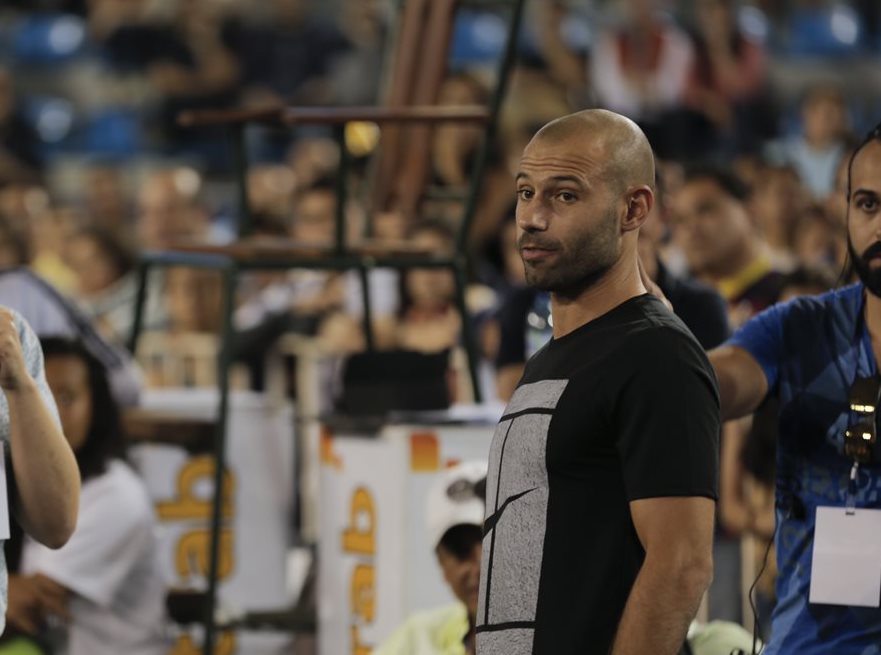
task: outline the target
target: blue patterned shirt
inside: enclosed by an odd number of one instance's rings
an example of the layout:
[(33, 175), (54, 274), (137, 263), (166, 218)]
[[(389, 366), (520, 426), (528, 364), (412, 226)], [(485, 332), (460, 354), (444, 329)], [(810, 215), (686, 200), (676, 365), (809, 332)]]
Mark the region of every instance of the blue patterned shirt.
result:
[[(772, 638), (763, 655), (881, 655), (881, 609), (813, 604), (808, 602), (816, 509), (820, 506), (844, 506), (852, 460), (844, 455), (844, 431), (858, 418), (849, 410), (849, 394), (855, 378), (876, 376), (877, 369), (863, 317), (864, 287), (858, 284), (815, 297), (803, 297), (769, 308), (744, 325), (727, 343), (747, 350), (761, 366), (767, 378), (770, 394), (777, 397), (780, 405), (776, 487), (777, 515), (776, 545), (778, 565), (777, 602), (772, 621)], [(857, 507), (881, 508), (881, 458), (876, 451), (874, 463), (861, 467), (856, 501)]]

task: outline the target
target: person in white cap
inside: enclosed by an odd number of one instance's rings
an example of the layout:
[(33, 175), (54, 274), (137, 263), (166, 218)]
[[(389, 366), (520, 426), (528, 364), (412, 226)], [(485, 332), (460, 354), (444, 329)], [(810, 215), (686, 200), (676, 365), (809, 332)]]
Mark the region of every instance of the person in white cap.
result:
[(447, 470), (438, 479), (430, 490), (426, 508), (428, 533), (445, 580), (458, 600), (455, 604), (413, 615), (374, 651), (374, 655), (475, 655), (475, 618), (477, 606), (485, 503), (485, 489), (487, 466), (486, 461), (467, 461)]

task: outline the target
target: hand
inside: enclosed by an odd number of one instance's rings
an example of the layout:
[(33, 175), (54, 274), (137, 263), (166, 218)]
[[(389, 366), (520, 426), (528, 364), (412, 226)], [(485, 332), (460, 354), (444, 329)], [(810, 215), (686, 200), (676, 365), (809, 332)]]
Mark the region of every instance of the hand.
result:
[(52, 614), (69, 621), (68, 600), (68, 593), (65, 588), (43, 575), (37, 574), (32, 576), (16, 575), (9, 575), (7, 618), (10, 625), (27, 634), (38, 634), (47, 615)]
[(673, 307), (671, 303), (660, 288), (649, 276), (646, 271), (641, 258), (638, 257), (638, 267), (640, 278), (648, 293), (649, 293), (660, 299), (669, 310), (673, 312)]
[(36, 634), (39, 630), (44, 618), (41, 608), (39, 593), (28, 577), (10, 574), (8, 581), (8, 603), (6, 617), (9, 625), (22, 632), (32, 635)]
[(20, 389), (32, 380), (26, 366), (23, 353), (18, 329), (12, 312), (4, 308), (0, 308), (0, 387), (5, 391), (14, 391)]

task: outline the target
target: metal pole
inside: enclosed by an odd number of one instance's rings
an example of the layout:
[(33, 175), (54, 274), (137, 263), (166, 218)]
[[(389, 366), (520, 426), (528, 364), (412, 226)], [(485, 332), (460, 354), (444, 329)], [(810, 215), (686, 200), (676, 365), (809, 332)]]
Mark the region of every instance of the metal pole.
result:
[(222, 270), (223, 302), (223, 320), (217, 368), (219, 396), (218, 416), (215, 431), (213, 448), (214, 462), (214, 480), (209, 555), (208, 589), (204, 620), (205, 633), (203, 647), (203, 655), (214, 655), (214, 647), (216, 636), (215, 612), (219, 582), (219, 549), (223, 525), (226, 436), (228, 421), (229, 391), (229, 369), (231, 364), (233, 331), (232, 326), (237, 269), (233, 264)]
[(369, 285), (369, 270), (364, 266), (359, 266), (358, 270), (363, 296), (363, 326), (367, 351), (372, 352), (375, 348), (375, 343), (373, 331), (372, 310), (371, 295)]
[(238, 238), (250, 235), (253, 229), (247, 177), (248, 163), (247, 150), (245, 140), (245, 125), (234, 125), (230, 130), (230, 144), (238, 194), (239, 213), (236, 230)]
[(504, 52), (499, 64), (497, 82), (489, 104), (489, 117), (481, 146), (476, 154), (475, 166), (471, 175), (470, 186), (462, 223), (457, 239), (457, 250), (461, 253), (467, 253), (467, 242), (476, 209), (484, 173), (490, 149), (493, 147), (496, 137), (499, 113), (507, 91), (510, 70), (516, 55), (517, 38), (519, 34), (525, 0), (515, 0), (512, 10), (511, 22)]
[(478, 353), (475, 330), (467, 311), (465, 293), (467, 282), (464, 261), (454, 268), (455, 276), (456, 303), (462, 320), (462, 332), (463, 342), (467, 357), (469, 373), (473, 390), (474, 402), (478, 404), (482, 402), (482, 395), (479, 378), (478, 365)]
[(142, 258), (138, 263), (137, 270), (137, 287), (134, 311), (133, 322), (131, 329), (128, 346), (130, 353), (134, 356), (136, 352), (137, 343), (140, 335), (144, 314), (147, 291), (147, 285), (150, 268), (150, 263)]
[(349, 157), (345, 139), (345, 123), (335, 127), (335, 136), (339, 150), (339, 163), (338, 176), (336, 180), (336, 195), (337, 199), (336, 214), (335, 254), (340, 255), (344, 253), (346, 248), (346, 210)]

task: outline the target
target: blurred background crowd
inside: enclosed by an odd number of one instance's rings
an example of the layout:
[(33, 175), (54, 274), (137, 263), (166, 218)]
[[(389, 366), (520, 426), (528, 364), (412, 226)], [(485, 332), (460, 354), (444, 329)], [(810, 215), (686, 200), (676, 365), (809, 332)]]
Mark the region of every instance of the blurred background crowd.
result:
[[(479, 337), (487, 393), (503, 400), (511, 393), (523, 363), (546, 330), (543, 297), (525, 289), (513, 221), (514, 177), (521, 149), (540, 125), (580, 108), (602, 106), (630, 116), (646, 130), (660, 161), (658, 214), (643, 235), (643, 260), (706, 347), (715, 346), (750, 315), (790, 295), (825, 291), (843, 279), (846, 254), (844, 186), (848, 151), (881, 117), (881, 4), (873, 0), (552, 0), (530, 3), (468, 245), (473, 264), (468, 302)], [(0, 267), (28, 267), (77, 304), (105, 338), (123, 346), (132, 328), (137, 253), (188, 239), (229, 240), (234, 235), (236, 191), (225, 137), (219, 130), (182, 128), (175, 119), (184, 109), (310, 105), (358, 105), (378, 102), (387, 41), (398, 5), (390, 0), (6, 0), (0, 8)], [(236, 384), (260, 388), (263, 358), (271, 341), (289, 332), (309, 335), (327, 352), (353, 352), (364, 348), (357, 283), (349, 275), (300, 271), (250, 275), (240, 287), (235, 318), (238, 356), (247, 366)], [(259, 127), (248, 132), (248, 187), (257, 231), (321, 245), (333, 243), (338, 152), (329, 132), (307, 127), (286, 132)], [(148, 334), (138, 355), (149, 386), (210, 385), (219, 324), (220, 282), (211, 273), (174, 268), (150, 282), (158, 287), (147, 309)], [(377, 345), (433, 353), (459, 345), (463, 321), (454, 308), (452, 274), (436, 269), (374, 275)], [(758, 419), (751, 426), (726, 427), (721, 518), (724, 534), (754, 533), (765, 539), (774, 531), (769, 484), (773, 475), (773, 430)], [(440, 104), (486, 103), (491, 73), (504, 39), (505, 21), (490, 11), (463, 11), (457, 20)], [(373, 217), (376, 236), (411, 240), (439, 253), (454, 248), (457, 201), (434, 198), (415, 207)], [(471, 156), (480, 143), (480, 128), (448, 124), (435, 130), (430, 141), (430, 180), (438, 187), (467, 186)], [(345, 133), (352, 166), (350, 188), (364, 185), (377, 134), (361, 123)], [(355, 199), (345, 209), (353, 232), (364, 220), (364, 207)], [(200, 353), (209, 372), (173, 363)]]

